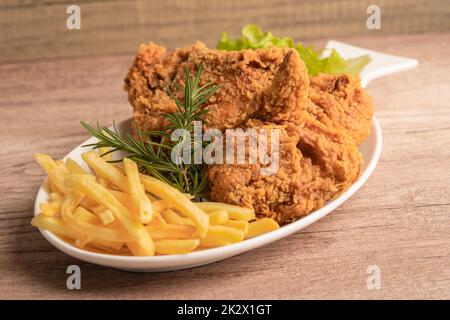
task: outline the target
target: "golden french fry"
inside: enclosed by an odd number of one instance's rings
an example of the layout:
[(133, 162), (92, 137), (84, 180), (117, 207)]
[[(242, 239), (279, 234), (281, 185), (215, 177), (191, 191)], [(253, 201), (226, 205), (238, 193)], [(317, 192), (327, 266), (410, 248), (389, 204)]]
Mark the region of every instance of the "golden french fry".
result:
[(128, 248), (122, 244), (122, 246), (116, 249), (116, 248), (109, 247), (100, 245), (96, 243), (91, 242), (82, 249), (93, 252), (102, 254), (103, 253), (124, 256), (130, 256), (132, 255)]
[(71, 174), (88, 174), (77, 162), (70, 158), (69, 157), (66, 161), (66, 166), (70, 173)]
[(37, 153), (33, 155), (35, 159), (42, 168), (48, 173), (56, 167), (56, 163), (55, 162), (50, 156), (46, 154)]
[(226, 226), (236, 228), (247, 234), (249, 226), (249, 222), (241, 220), (230, 220), (224, 224)]
[(81, 221), (92, 224), (100, 224), (101, 222), (101, 220), (94, 214), (90, 212), (82, 207), (78, 207), (73, 214), (74, 218), (80, 221)]
[(82, 154), (83, 159), (96, 174), (100, 177), (108, 180), (109, 181), (121, 190), (125, 192), (129, 191), (128, 182), (126, 176), (114, 165), (105, 161), (104, 159), (99, 156), (97, 152), (91, 150), (87, 152)]
[[(49, 217), (39, 214), (33, 218), (31, 224), (36, 227), (47, 230), (61, 237), (67, 238), (73, 240), (79, 239), (83, 237), (83, 235), (77, 232), (66, 223), (60, 218), (54, 217)], [(123, 245), (123, 243), (115, 241), (106, 241), (94, 238), (91, 242), (91, 245), (98, 245), (115, 249), (120, 249)]]
[(249, 226), (248, 231), (245, 238), (249, 238), (257, 236), (277, 229), (280, 227), (278, 223), (273, 219), (269, 218), (262, 218), (260, 219), (249, 223)]
[(222, 239), (217, 239), (206, 237), (201, 239), (200, 240), (200, 248), (207, 248), (225, 246), (233, 243), (230, 242)]
[(100, 222), (104, 225), (107, 225), (113, 223), (115, 220), (114, 213), (113, 215), (112, 211), (107, 209), (100, 205), (95, 205), (88, 208), (102, 221)]
[(161, 213), (161, 214), (163, 218), (166, 222), (170, 224), (181, 225), (189, 225), (193, 226), (194, 224), (192, 220), (190, 218), (182, 217), (176, 213), (176, 212), (171, 209), (168, 209)]
[[(139, 211), (131, 197), (131, 196), (123, 192), (114, 190), (109, 190), (130, 212), (136, 215), (138, 215)], [(166, 205), (162, 203), (162, 200), (158, 200), (151, 203), (153, 208), (152, 208), (154, 219), (152, 219), (151, 223), (156, 222), (161, 224), (165, 224), (166, 222), (162, 217), (158, 210), (160, 209), (158, 208), (164, 208), (167, 206)]]
[(123, 161), (125, 171), (128, 181), (129, 193), (134, 203), (138, 208), (138, 214), (142, 223), (149, 223), (152, 219), (152, 205), (150, 199), (146, 194), (144, 189), (140, 181), (138, 168), (136, 163), (130, 159), (124, 158)]
[(117, 200), (121, 202), (130, 212), (136, 214), (136, 216), (138, 212), (138, 208), (135, 204), (131, 196), (124, 192), (111, 189), (108, 190), (108, 191), (115, 196)]
[(227, 221), (228, 223), (229, 217), (227, 211), (223, 210), (218, 210), (210, 213), (209, 212), (209, 217), (210, 225), (218, 225), (225, 224)]
[(62, 203), (62, 201), (60, 198), (59, 200), (55, 200), (48, 203), (41, 203), (40, 206), (41, 213), (47, 216), (56, 216), (60, 215)]
[(98, 154), (106, 161), (111, 161), (113, 160), (112, 155), (111, 148), (107, 147), (101, 147), (99, 148), (98, 149)]
[(141, 249), (139, 245), (136, 241), (129, 241), (131, 242), (126, 242), (126, 245), (130, 252), (135, 256), (139, 256), (140, 254)]
[[(87, 164), (101, 177), (106, 179), (112, 183), (125, 193), (129, 192), (129, 184), (127, 178), (121, 171), (118, 166), (107, 162), (103, 159), (94, 151), (90, 151), (83, 154), (82, 157)], [(157, 219), (161, 220), (160, 218)]]
[(49, 195), (51, 200), (55, 201), (58, 200), (62, 200), (63, 198), (64, 197), (60, 194), (56, 192), (50, 192)]
[(86, 210), (81, 207), (77, 207), (76, 197), (72, 195), (67, 196), (63, 203), (62, 208), (62, 215), (63, 221), (67, 223), (70, 227), (79, 233), (83, 235), (108, 241), (131, 241), (134, 239), (132, 235), (128, 234), (125, 230), (115, 229), (109, 228), (104, 226), (88, 223), (81, 220), (76, 219), (74, 215), (74, 207), (77, 210)]
[[(78, 191), (95, 200), (99, 204), (112, 211), (114, 215), (127, 231), (134, 239), (138, 245), (140, 247), (132, 253), (143, 256), (154, 255), (155, 250), (154, 244), (148, 233), (136, 216), (130, 213), (126, 207), (122, 205), (120, 201), (115, 198), (113, 194), (95, 181), (89, 179), (87, 175), (71, 175), (65, 179), (65, 185), (68, 187)], [(63, 205), (63, 218), (64, 216), (64, 203)], [(97, 226), (98, 229), (103, 226)]]
[(63, 194), (61, 192), (51, 180), (47, 177), (48, 184), (50, 192), (53, 193), (60, 194), (62, 196)]
[(93, 200), (89, 198), (85, 197), (81, 200), (80, 205), (81, 206), (89, 210), (93, 207), (97, 206), (97, 203)]
[(36, 160), (47, 173), (50, 184), (55, 186), (58, 191), (64, 194), (68, 194), (68, 190), (64, 185), (64, 179), (69, 175), (69, 171), (67, 169), (64, 165), (60, 163), (56, 163), (51, 157), (45, 154), (36, 153), (34, 156)]
[(101, 177), (98, 177), (97, 180), (99, 183), (100, 184), (107, 189), (111, 188), (111, 185), (109, 181)]
[(241, 241), (244, 239), (244, 233), (240, 230), (236, 228), (220, 225), (214, 225), (209, 227), (206, 237), (200, 239), (200, 245), (206, 247), (212, 247), (221, 246)]
[(61, 218), (53, 217), (46, 216), (42, 214), (38, 214), (32, 219), (31, 224), (36, 227), (47, 230), (59, 236), (65, 237), (71, 239), (77, 239), (80, 235), (80, 234), (68, 226)]
[(191, 219), (197, 228), (197, 234), (200, 238), (206, 236), (209, 224), (209, 216), (202, 210), (189, 200), (178, 190), (153, 177), (147, 176), (141, 174), (140, 179), (147, 191), (157, 196), (167, 202), (172, 204), (173, 207), (182, 213), (182, 214)]
[(165, 239), (190, 239), (194, 237), (196, 230), (194, 226), (186, 225), (164, 224), (158, 225), (152, 225), (146, 226), (147, 231), (148, 231), (152, 239), (156, 240)]
[(183, 254), (188, 253), (192, 251), (199, 246), (199, 239), (186, 239), (180, 240), (166, 239), (161, 240), (155, 240), (155, 247), (156, 253), (161, 254)]
[(106, 209), (97, 213), (97, 215), (101, 221), (103, 225), (107, 225), (112, 223), (116, 220), (115, 219), (114, 215), (111, 210)]
[(255, 214), (254, 209), (250, 208), (241, 207), (224, 203), (214, 202), (196, 202), (195, 204), (201, 209), (208, 213), (219, 210), (223, 210), (227, 211), (230, 219), (239, 220), (249, 221), (255, 219)]
[(162, 212), (171, 207), (170, 203), (167, 202), (163, 200), (153, 200), (152, 203), (152, 210), (158, 212)]

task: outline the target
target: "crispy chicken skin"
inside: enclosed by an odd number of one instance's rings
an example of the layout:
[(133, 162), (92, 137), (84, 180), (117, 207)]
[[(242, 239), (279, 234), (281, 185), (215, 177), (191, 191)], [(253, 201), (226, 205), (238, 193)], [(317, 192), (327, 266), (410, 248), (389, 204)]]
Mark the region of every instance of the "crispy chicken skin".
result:
[(326, 201), (331, 199), (347, 189), (359, 176), (362, 166), (362, 157), (357, 148), (370, 133), (370, 122), (373, 115), (373, 106), (370, 98), (361, 87), (357, 76), (320, 74), (310, 78), (303, 62), (296, 51), (286, 48), (272, 48), (234, 52), (209, 49), (202, 43), (198, 42), (193, 45), (167, 52), (165, 48), (151, 43), (141, 47), (125, 80), (125, 87), (134, 110), (135, 123), (143, 130), (160, 130), (167, 124), (161, 114), (175, 112), (176, 106), (166, 91), (173, 82), (183, 84), (185, 80), (184, 67), (196, 73), (200, 61), (205, 62), (200, 84), (211, 81), (223, 87), (203, 106), (208, 109), (205, 128), (216, 128), (222, 130), (229, 128), (279, 129), (279, 171), (273, 175), (262, 175), (260, 164), (216, 164), (208, 166), (207, 172), (210, 183), (208, 192), (211, 199), (253, 208), (259, 216), (269, 216), (281, 223), (293, 221), (323, 206)]

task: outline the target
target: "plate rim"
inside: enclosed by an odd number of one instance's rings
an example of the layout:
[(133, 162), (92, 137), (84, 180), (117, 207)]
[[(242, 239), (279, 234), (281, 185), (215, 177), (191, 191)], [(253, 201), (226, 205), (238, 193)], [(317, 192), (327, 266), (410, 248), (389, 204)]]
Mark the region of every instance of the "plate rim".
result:
[[(375, 134), (375, 143), (373, 155), (366, 167), (357, 181), (350, 186), (347, 190), (338, 197), (319, 209), (298, 220), (288, 224), (278, 229), (256, 237), (222, 247), (212, 248), (185, 254), (150, 256), (125, 256), (103, 253), (98, 253), (80, 249), (68, 243), (52, 232), (38, 228), (45, 239), (49, 242), (56, 248), (68, 255), (84, 261), (96, 264), (108, 266), (128, 268), (150, 268), (169, 269), (175, 267), (183, 268), (183, 266), (188, 268), (197, 264), (205, 264), (246, 252), (284, 238), (302, 229), (323, 218), (345, 202), (364, 185), (375, 169), (381, 155), (382, 143), (382, 134), (380, 124), (374, 115), (371, 122), (372, 126), (372, 134)], [(48, 195), (44, 188), (44, 181), (40, 186), (36, 196), (34, 206), (34, 217), (40, 212), (39, 205), (42, 201), (43, 196)], [(65, 158), (72, 152), (88, 142), (93, 136), (68, 152)]]

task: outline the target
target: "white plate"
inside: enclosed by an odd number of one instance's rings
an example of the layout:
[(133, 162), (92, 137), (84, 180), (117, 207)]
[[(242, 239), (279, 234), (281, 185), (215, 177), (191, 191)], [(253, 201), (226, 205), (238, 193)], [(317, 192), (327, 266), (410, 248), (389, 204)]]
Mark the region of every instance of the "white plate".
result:
[[(278, 240), (302, 229), (317, 221), (335, 209), (349, 198), (365, 183), (376, 167), (381, 151), (382, 140), (381, 129), (378, 122), (374, 116), (372, 123), (372, 130), (370, 135), (360, 148), (361, 153), (364, 159), (364, 167), (360, 178), (344, 193), (318, 210), (299, 220), (289, 224), (269, 233), (231, 245), (180, 255), (141, 257), (120, 256), (95, 253), (79, 249), (67, 243), (49, 231), (40, 230), (44, 237), (54, 246), (65, 253), (78, 259), (96, 264), (125, 270), (147, 272), (165, 271), (189, 268), (222, 260)], [(385, 74), (393, 73), (401, 69), (394, 63), (394, 72), (387, 66), (392, 62), (391, 58), (400, 59), (403, 64), (406, 59), (376, 53), (374, 61), (378, 65), (378, 69), (369, 69), (370, 65), (367, 67), (371, 72), (366, 73), (367, 80), (362, 79), (365, 84), (370, 80)], [(374, 52), (336, 42), (330, 41), (326, 47), (335, 47), (346, 57), (350, 57), (364, 53), (374, 54)], [(81, 164), (81, 154), (88, 149), (80, 146), (97, 141), (95, 138), (90, 138), (71, 151), (66, 157), (70, 157)], [(35, 215), (39, 213), (39, 204), (48, 200), (48, 195), (42, 185), (38, 192), (35, 203)], [(130, 126), (130, 119), (117, 125), (120, 133), (128, 132)], [(415, 67), (409, 63), (408, 68)]]

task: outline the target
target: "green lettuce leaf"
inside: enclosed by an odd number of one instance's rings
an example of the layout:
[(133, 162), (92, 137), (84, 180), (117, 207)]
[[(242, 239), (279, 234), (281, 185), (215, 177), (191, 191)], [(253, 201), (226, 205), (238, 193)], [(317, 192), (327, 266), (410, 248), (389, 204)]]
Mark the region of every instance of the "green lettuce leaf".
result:
[[(371, 61), (369, 55), (360, 56), (355, 58), (345, 59), (334, 49), (317, 50), (312, 47), (306, 47), (299, 43), (296, 44), (292, 38), (288, 37), (279, 37), (275, 36), (270, 32), (263, 32), (258, 26), (250, 24), (243, 27), (241, 33), (241, 38), (231, 39), (226, 32), (222, 32), (220, 39), (217, 45), (217, 49), (232, 51), (237, 51), (245, 49), (250, 49), (265, 48), (270, 46), (281, 47), (287, 47), (296, 49), (307, 67), (309, 74), (314, 76), (320, 73), (339, 74), (344, 73), (359, 74), (364, 67)], [(324, 55), (325, 52), (329, 55)]]

